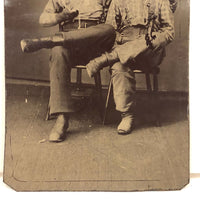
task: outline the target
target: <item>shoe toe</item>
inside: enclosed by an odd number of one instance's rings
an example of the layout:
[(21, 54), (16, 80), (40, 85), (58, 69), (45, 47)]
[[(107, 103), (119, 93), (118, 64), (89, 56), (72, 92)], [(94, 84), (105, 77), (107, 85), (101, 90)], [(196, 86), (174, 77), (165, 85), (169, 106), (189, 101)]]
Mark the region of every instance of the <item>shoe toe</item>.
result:
[(21, 46), (22, 51), (24, 52), (28, 52), (27, 44), (27, 40), (21, 40), (20, 44)]
[(117, 129), (118, 134), (123, 135), (125, 135), (130, 134), (134, 127), (134, 120), (133, 122), (132, 118), (128, 119), (128, 120), (124, 118), (124, 120), (123, 118)]
[(121, 135), (126, 135), (130, 133), (130, 131), (122, 130), (123, 129), (118, 129), (118, 134)]
[(65, 134), (64, 133), (52, 132), (49, 136), (49, 141), (52, 142), (62, 142), (65, 138)]

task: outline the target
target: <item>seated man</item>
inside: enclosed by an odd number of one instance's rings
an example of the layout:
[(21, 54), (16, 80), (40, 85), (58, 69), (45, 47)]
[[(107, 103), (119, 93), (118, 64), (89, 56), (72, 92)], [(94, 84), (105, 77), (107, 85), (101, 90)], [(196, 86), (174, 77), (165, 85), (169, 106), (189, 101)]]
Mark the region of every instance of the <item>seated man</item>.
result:
[[(92, 60), (87, 65), (87, 69), (89, 76), (93, 76), (97, 71), (104, 67), (109, 65), (111, 66), (114, 98), (117, 110), (121, 112), (122, 120), (118, 127), (118, 134), (129, 134), (134, 127), (134, 113), (133, 115), (135, 104), (135, 79), (131, 67), (140, 66), (150, 68), (159, 65), (164, 57), (165, 51), (164, 47), (173, 40), (174, 36), (173, 13), (176, 7), (176, 0), (112, 0), (108, 13), (106, 23), (112, 25), (118, 32), (117, 43), (120, 44), (115, 46), (112, 51)], [(67, 47), (73, 46), (74, 49), (78, 48), (81, 49), (85, 47), (94, 46), (100, 48), (95, 54), (102, 53), (103, 50), (110, 49), (115, 37), (111, 28), (104, 25), (100, 28), (98, 24), (93, 30), (89, 31), (89, 28), (82, 32), (79, 38), (80, 32), (66, 33), (62, 33), (60, 37), (54, 35), (54, 39), (50, 38), (43, 38), (39, 40), (26, 40), (22, 41), (22, 50), (29, 52), (37, 50), (41, 48), (51, 48), (54, 46), (65, 46), (65, 52)], [(52, 112), (53, 108), (51, 108), (51, 113), (65, 113), (64, 116), (68, 112), (66, 108), (71, 107), (69, 103), (69, 95), (66, 95), (66, 98), (59, 102), (63, 102), (62, 111), (56, 112)], [(56, 84), (52, 81), (51, 88), (52, 89), (50, 102), (53, 106), (53, 99), (60, 99), (53, 94), (53, 85), (59, 85), (63, 82), (57, 81)], [(52, 61), (57, 58), (57, 62), (56, 64), (60, 66), (58, 57), (62, 54), (56, 50), (55, 54), (57, 57), (51, 60)], [(50, 73), (51, 77), (49, 78), (52, 80), (55, 73)], [(56, 125), (54, 130), (60, 130)], [(96, 37), (101, 34), (104, 37)], [(70, 74), (63, 71), (63, 74)], [(63, 92), (65, 87), (61, 87)], [(73, 38), (74, 34), (77, 37)], [(95, 55), (89, 58), (95, 57)], [(50, 67), (52, 65), (50, 61)], [(66, 86), (68, 84), (62, 84)]]
[(115, 30), (111, 25), (99, 24), (99, 21), (103, 13), (103, 0), (49, 0), (39, 20), (40, 24), (46, 27), (62, 23), (64, 31), (73, 30), (68, 32), (60, 32), (53, 36), (40, 39), (26, 40), (21, 40), (21, 47), (24, 52), (32, 52), (44, 48), (52, 48), (49, 65), (50, 67), (50, 114), (57, 115), (57, 120), (49, 136), (49, 141), (58, 142), (64, 140), (68, 126), (69, 117), (70, 113), (75, 111), (76, 107), (71, 99), (70, 90), (70, 74), (72, 66), (80, 64), (84, 65), (88, 63), (90, 59), (98, 56), (102, 53), (111, 49), (115, 40)]
[(122, 120), (118, 127), (118, 134), (129, 134), (134, 127), (134, 108), (136, 103), (135, 100), (135, 78), (132, 69), (140, 67), (151, 70), (154, 67), (159, 65), (162, 61), (165, 54), (165, 46), (171, 42), (174, 38), (174, 25), (173, 12), (175, 12), (176, 6), (176, 1), (174, 0), (112, 0), (105, 23), (113, 25), (118, 32), (117, 37), (117, 44), (111, 51), (101, 55), (101, 56), (90, 61), (87, 65), (87, 70), (90, 77), (91, 77), (98, 71), (104, 67), (111, 66), (114, 100), (116, 105), (116, 109), (121, 112)]

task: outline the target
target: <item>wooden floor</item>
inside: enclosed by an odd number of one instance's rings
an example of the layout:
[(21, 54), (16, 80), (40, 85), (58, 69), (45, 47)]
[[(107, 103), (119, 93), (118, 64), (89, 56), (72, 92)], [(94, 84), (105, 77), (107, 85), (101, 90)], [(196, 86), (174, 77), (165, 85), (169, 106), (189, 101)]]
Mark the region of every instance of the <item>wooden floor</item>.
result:
[(111, 105), (108, 115), (108, 124), (102, 125), (96, 105), (93, 98), (82, 99), (79, 104), (82, 109), (71, 116), (69, 129), (67, 137), (65, 141), (61, 143), (48, 143), (48, 136), (55, 120), (45, 121), (45, 117), (49, 95), (49, 87), (7, 84), (6, 134), (6, 144), (5, 157), (4, 180), (9, 186), (19, 191), (67, 190), (72, 191), (128, 191), (151, 190), (169, 190), (180, 189), (188, 183), (189, 179), (189, 136), (187, 114), (187, 100), (181, 96), (161, 96), (161, 108), (160, 108), (162, 127), (154, 127), (154, 118), (147, 108), (150, 106), (148, 100), (144, 94), (137, 95), (136, 128), (132, 133), (126, 136), (121, 136), (117, 134), (116, 129), (119, 119), (119, 114), (114, 109), (114, 105)]

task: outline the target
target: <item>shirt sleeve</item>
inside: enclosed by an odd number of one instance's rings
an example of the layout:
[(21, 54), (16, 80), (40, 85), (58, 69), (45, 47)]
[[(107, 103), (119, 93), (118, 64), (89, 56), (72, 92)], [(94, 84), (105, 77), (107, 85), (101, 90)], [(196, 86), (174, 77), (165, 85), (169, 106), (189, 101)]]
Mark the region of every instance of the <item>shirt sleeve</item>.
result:
[(117, 0), (112, 0), (112, 1), (108, 10), (106, 21), (106, 24), (110, 24), (111, 25), (116, 29), (118, 28), (116, 21), (116, 17), (119, 16), (120, 12), (118, 6), (116, 5), (118, 5), (116, 1)]
[(174, 40), (175, 33), (174, 30), (174, 16), (170, 7), (170, 4), (168, 0), (162, 0), (162, 2), (160, 10), (160, 19), (159, 19), (161, 24), (160, 25), (160, 29), (156, 34), (155, 32), (157, 43), (160, 43), (161, 46), (165, 46), (166, 45), (172, 41)]
[(57, 17), (55, 17), (59, 14), (58, 13), (62, 12), (63, 9), (56, 0), (49, 0), (44, 9), (40, 17), (39, 22), (41, 25), (49, 27), (49, 26), (53, 26), (57, 24), (58, 23), (57, 21)]
[(56, 13), (58, 9), (58, 5), (60, 4), (55, 4), (57, 3), (53, 0), (49, 0), (45, 7), (43, 11), (44, 14), (44, 12), (47, 13)]

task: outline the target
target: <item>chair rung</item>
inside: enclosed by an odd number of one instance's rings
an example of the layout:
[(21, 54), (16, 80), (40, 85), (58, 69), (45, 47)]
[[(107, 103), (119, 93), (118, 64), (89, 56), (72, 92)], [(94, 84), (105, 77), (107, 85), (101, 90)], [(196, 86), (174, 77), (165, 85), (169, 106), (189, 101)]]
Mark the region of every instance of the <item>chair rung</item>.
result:
[(135, 73), (142, 73), (155, 74), (159, 74), (160, 70), (158, 67), (154, 67), (156, 68), (149, 69), (149, 72), (148, 70), (146, 71), (147, 70), (133, 69), (134, 74)]
[(85, 69), (86, 69), (86, 66), (82, 65), (77, 65), (72, 68)]
[(133, 70), (134, 73), (145, 73), (141, 70)]

